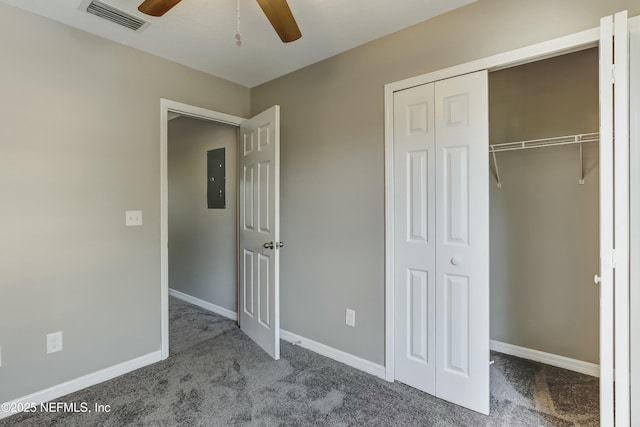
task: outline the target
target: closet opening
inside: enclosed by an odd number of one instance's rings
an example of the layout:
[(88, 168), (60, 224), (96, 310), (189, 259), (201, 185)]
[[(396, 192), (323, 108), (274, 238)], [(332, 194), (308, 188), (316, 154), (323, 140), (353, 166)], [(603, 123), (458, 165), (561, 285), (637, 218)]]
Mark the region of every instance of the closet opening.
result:
[(491, 368), (491, 394), (493, 399), (520, 394), (525, 398), (534, 395), (545, 413), (560, 419), (585, 422), (599, 419), (599, 286), (594, 283), (594, 275), (599, 273), (599, 152), (598, 142), (599, 120), (599, 59), (596, 47), (489, 73), (490, 215), (490, 316), (491, 358), (495, 365), (510, 364), (512, 378), (499, 378), (507, 371)]

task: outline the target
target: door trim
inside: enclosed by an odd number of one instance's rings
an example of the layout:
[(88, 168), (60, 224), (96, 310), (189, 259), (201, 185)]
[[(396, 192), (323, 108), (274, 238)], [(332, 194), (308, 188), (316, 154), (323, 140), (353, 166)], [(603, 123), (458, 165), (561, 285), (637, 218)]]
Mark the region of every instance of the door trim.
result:
[(394, 274), (394, 201), (393, 114), (393, 102), (394, 92), (429, 83), (436, 81), (483, 70), (493, 71), (589, 48), (598, 45), (600, 34), (598, 27), (592, 29), (507, 52), (439, 70), (418, 76), (387, 84), (384, 87), (385, 133), (385, 379), (391, 382), (395, 381), (394, 329), (395, 325), (394, 300), (395, 285), (393, 280)]
[(169, 325), (168, 302), (169, 293), (168, 282), (168, 118), (169, 112), (177, 113), (184, 116), (226, 124), (238, 127), (245, 119), (240, 117), (170, 100), (161, 98), (160, 103), (160, 229), (160, 279), (161, 299), (160, 303), (161, 316), (160, 320), (161, 324), (161, 360), (167, 359), (169, 355)]
[[(630, 72), (630, 116), (631, 120), (630, 139), (630, 196), (630, 260), (637, 260), (640, 247), (640, 198), (638, 194), (640, 190), (640, 174), (638, 170), (640, 163), (640, 33), (640, 25), (632, 27), (631, 20), (629, 24), (631, 46), (630, 61), (631, 65)], [(640, 348), (640, 263), (631, 261), (630, 268), (630, 316), (631, 320), (630, 331), (631, 340), (630, 344), (631, 378), (631, 425), (638, 425), (640, 421), (640, 362), (639, 358)]]

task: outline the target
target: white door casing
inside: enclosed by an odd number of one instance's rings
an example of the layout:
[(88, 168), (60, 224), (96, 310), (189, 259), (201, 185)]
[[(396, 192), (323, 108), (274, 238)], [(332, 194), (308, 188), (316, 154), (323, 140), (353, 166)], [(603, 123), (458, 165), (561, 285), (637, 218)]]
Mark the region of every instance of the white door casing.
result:
[(279, 125), (279, 106), (275, 106), (242, 123), (240, 127), (240, 163), (239, 167), (240, 179), (240, 230), (239, 243), (240, 328), (272, 357), (278, 361), (280, 354), (279, 293)]
[(488, 83), (486, 70), (412, 88), (394, 93), (394, 209), (395, 255), (394, 260), (395, 300), (395, 378), (436, 396), (485, 414), (489, 413), (489, 257)]
[(395, 311), (397, 315), (395, 323), (395, 379), (431, 394), (436, 394), (435, 381), (435, 200), (435, 179), (434, 84), (432, 83), (394, 93), (394, 164), (395, 178), (394, 182), (395, 236)]
[(437, 309), (436, 332), (436, 384), (437, 396), (485, 414), (489, 413), (490, 388), (489, 379), (489, 210), (488, 75), (486, 70), (437, 82), (435, 86), (436, 117), (435, 121), (436, 143), (436, 276), (436, 305)]

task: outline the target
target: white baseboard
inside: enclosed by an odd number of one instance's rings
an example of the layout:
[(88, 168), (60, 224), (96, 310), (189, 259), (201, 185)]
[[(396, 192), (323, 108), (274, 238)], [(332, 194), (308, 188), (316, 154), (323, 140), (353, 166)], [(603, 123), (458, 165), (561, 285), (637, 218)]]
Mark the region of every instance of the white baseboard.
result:
[(321, 355), (345, 364), (383, 379), (385, 379), (385, 367), (367, 360), (323, 344), (281, 329), (280, 334), (281, 339), (317, 353)]
[[(8, 403), (8, 408), (22, 408), (35, 405), (39, 405), (83, 389), (103, 382), (157, 362), (161, 361), (161, 352), (157, 351), (101, 370), (31, 394), (14, 400)], [(2, 419), (16, 414), (16, 412), (6, 411), (0, 408), (0, 419)]]
[(238, 317), (236, 312), (229, 310), (225, 308), (208, 302), (181, 292), (170, 288), (169, 291), (169, 295), (198, 306), (207, 310), (223, 316), (232, 320), (237, 321)]
[(596, 377), (599, 377), (600, 370), (599, 365), (579, 360), (553, 354), (497, 341), (491, 339), (490, 344), (490, 349), (494, 351), (522, 358), (539, 362)]

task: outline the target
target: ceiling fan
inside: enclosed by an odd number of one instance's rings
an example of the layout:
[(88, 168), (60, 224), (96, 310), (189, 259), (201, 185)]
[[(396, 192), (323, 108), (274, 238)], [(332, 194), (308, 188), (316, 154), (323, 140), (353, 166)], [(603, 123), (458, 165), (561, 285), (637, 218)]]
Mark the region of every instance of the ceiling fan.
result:
[[(276, 32), (284, 43), (288, 43), (297, 40), (302, 36), (299, 28), (286, 0), (256, 0)], [(158, 17), (163, 15), (182, 0), (145, 0), (138, 8), (139, 12)]]

